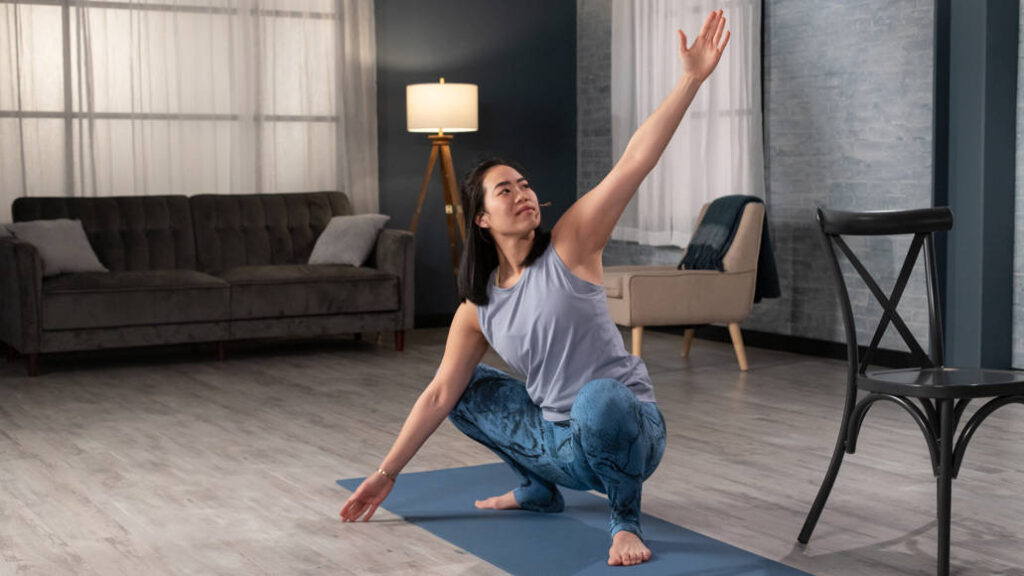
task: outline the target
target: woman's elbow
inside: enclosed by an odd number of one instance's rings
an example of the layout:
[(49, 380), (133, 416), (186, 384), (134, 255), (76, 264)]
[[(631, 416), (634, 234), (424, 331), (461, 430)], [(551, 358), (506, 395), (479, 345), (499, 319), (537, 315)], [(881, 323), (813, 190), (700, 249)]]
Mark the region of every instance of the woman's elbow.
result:
[(422, 399), (425, 407), (432, 411), (442, 412), (446, 414), (452, 410), (457, 400), (452, 398), (442, 387), (431, 385), (423, 392)]

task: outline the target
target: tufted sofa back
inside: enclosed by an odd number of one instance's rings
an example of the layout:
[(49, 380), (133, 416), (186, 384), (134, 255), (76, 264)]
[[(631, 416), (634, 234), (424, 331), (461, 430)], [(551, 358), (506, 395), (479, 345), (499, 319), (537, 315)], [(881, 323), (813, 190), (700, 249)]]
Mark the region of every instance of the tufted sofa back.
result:
[(189, 198), (195, 230), (198, 266), (201, 271), (217, 273), (237, 266), (283, 264), (305, 264), (318, 237), (333, 216), (353, 214), (347, 195), (340, 192), (310, 192), (237, 195), (199, 195)]
[(170, 269), (196, 269), (197, 264), (191, 212), (188, 199), (184, 196), (134, 196), (130, 197), (20, 197), (12, 203), (12, 217), (15, 222), (35, 220), (68, 219), (81, 220), (90, 243), (102, 263), (111, 271), (124, 271)]

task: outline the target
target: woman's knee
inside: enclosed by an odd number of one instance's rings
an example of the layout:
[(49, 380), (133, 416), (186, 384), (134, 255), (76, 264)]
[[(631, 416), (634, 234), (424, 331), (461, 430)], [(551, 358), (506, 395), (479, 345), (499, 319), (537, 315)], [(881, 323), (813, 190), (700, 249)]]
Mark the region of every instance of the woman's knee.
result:
[(466, 388), (450, 414), (449, 418), (461, 416), (469, 418), (488, 413), (498, 412), (518, 407), (525, 400), (530, 400), (525, 392), (525, 385), (513, 377), (497, 369), (481, 363), (475, 369)]
[(578, 393), (571, 411), (571, 416), (573, 420), (583, 425), (592, 424), (605, 427), (626, 417), (632, 417), (636, 411), (637, 400), (634, 394), (621, 382), (611, 379), (599, 379), (587, 383)]

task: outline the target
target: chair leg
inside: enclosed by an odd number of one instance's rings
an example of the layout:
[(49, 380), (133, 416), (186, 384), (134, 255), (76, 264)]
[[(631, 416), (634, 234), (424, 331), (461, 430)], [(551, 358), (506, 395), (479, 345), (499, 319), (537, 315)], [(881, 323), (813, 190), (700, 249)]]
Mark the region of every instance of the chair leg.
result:
[(635, 326), (632, 329), (631, 345), (632, 343), (632, 354), (636, 356), (642, 356), (642, 342), (644, 326)]
[(747, 359), (741, 333), (738, 323), (730, 323), (728, 326), (732, 342), (734, 346), (735, 352), (738, 362), (741, 371), (748, 371), (748, 366)]
[(396, 351), (401, 352), (404, 350), (404, 330), (396, 330), (395, 333), (395, 345)]
[(225, 361), (226, 353), (226, 345), (224, 341), (217, 341), (217, 351), (218, 361), (221, 362)]
[(845, 453), (845, 442), (846, 428), (844, 419), (830, 464), (811, 509), (808, 514), (798, 538), (799, 543), (807, 544), (816, 526), (817, 522), (830, 494), (831, 490), (838, 475)]
[(692, 343), (694, 337), (695, 329), (686, 329), (684, 333), (684, 338), (682, 350), (681, 355), (684, 358), (688, 358), (689, 356)]
[(937, 527), (938, 531), (937, 574), (941, 576), (948, 576), (950, 568), (950, 541), (952, 477), (954, 430), (954, 400), (940, 400), (940, 439), (939, 443), (940, 451), (940, 458), (939, 475), (937, 479)]

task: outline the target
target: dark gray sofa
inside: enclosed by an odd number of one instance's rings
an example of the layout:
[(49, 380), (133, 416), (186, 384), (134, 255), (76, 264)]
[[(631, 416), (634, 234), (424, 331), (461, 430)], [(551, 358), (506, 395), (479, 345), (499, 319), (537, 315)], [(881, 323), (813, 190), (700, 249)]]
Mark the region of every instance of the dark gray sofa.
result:
[(353, 213), (347, 197), (339, 192), (278, 194), (79, 198), (18, 198), (11, 207), (14, 221), (66, 218), (81, 220), (90, 243), (108, 272), (73, 273), (44, 278), (42, 262), (34, 246), (14, 238), (0, 238), (0, 340), (26, 356), (30, 376), (37, 374), (40, 353), (194, 342), (217, 342), (222, 358), (224, 341), (272, 337), (308, 337), (369, 331), (394, 331), (396, 348), (403, 349), (404, 330), (413, 328), (413, 235), (406, 231), (384, 229), (368, 261), (361, 267), (306, 264), (316, 240), (333, 216)]

